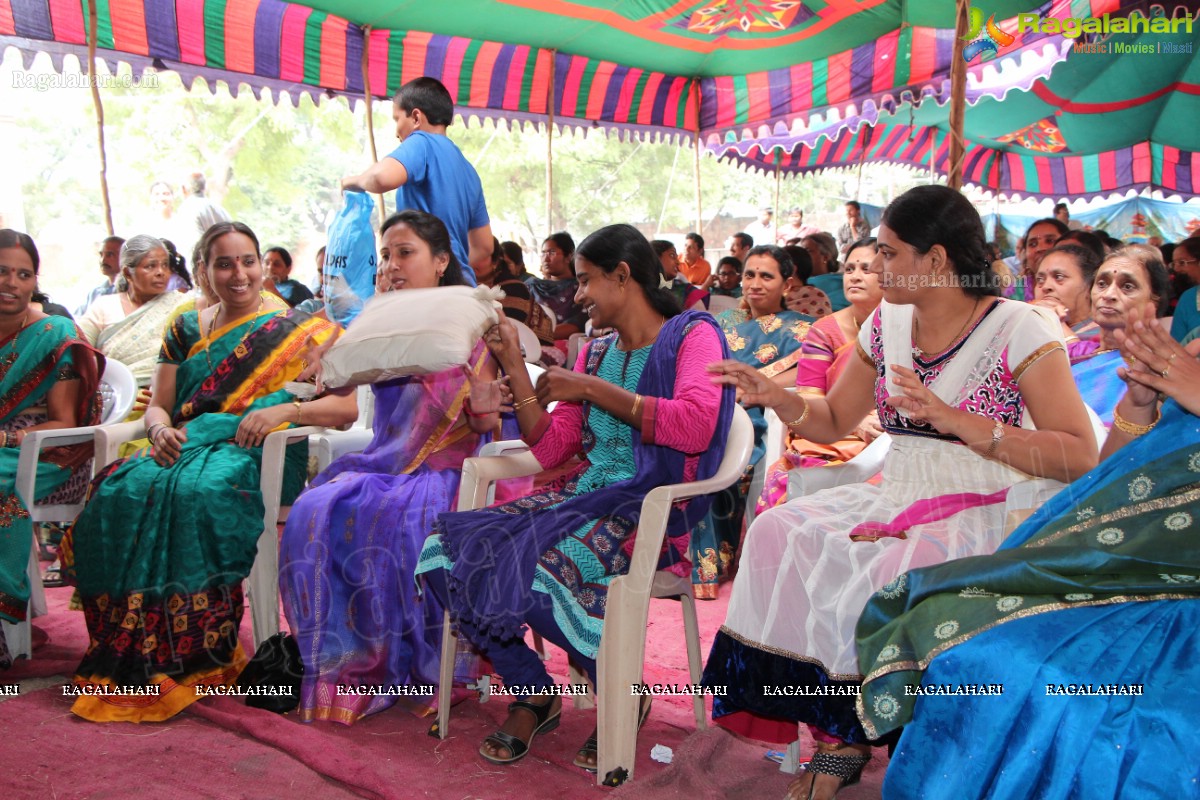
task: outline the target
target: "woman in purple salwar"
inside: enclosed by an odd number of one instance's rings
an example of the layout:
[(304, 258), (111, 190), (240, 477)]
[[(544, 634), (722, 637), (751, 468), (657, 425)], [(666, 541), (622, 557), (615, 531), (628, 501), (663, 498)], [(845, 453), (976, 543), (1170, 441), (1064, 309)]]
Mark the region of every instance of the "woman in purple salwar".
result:
[[(322, 719), (348, 724), (393, 705), (396, 694), (368, 694), (394, 686), (433, 685), (438, 677), (442, 608), (431, 596), (418, 594), (413, 573), (421, 547), (439, 513), (454, 508), (462, 463), (499, 424), (495, 364), (481, 341), (472, 353), (469, 367), (374, 384), (375, 410), (372, 441), (363, 452), (342, 456), (319, 475), (292, 508), (282, 539), (280, 580), (287, 621), (298, 641), (305, 669), (299, 713), (304, 720)], [(392, 290), (465, 284), (444, 226), (435, 216), (406, 210), (389, 218), (382, 227), (382, 266)], [(434, 695), (408, 697), (413, 712), (427, 712)], [(460, 678), (472, 677), (476, 661), (468, 656), (460, 664)], [(359, 687), (364, 693), (340, 691), (338, 687)]]
[[(541, 466), (551, 470), (580, 455), (580, 467), (532, 495), (487, 509), (442, 514), (422, 553), (418, 570), (428, 584), (430, 595), (446, 602), (462, 636), (485, 653), (511, 692), (519, 695), (502, 727), (483, 742), (479, 752), (489, 763), (508, 764), (524, 758), (534, 737), (558, 726), (562, 699), (549, 693), (552, 681), (539, 657), (523, 640), (526, 625), (562, 649), (596, 683), (596, 664), (610, 581), (628, 571), (643, 498), (653, 487), (711, 477), (721, 460), (733, 410), (733, 391), (713, 385), (706, 365), (727, 356), (724, 338), (708, 313), (680, 310), (672, 293), (659, 288), (659, 260), (643, 235), (630, 225), (612, 225), (592, 233), (575, 251), (576, 299), (596, 327), (612, 327), (615, 333), (588, 342), (573, 370), (552, 367), (533, 385), (518, 369), (521, 358), (514, 331), (505, 321), (488, 338), (491, 349), (511, 377), (514, 406), (523, 437)], [(706, 514), (712, 499), (705, 495), (672, 510), (658, 566), (682, 577), (690, 574), (688, 533)], [(598, 748), (595, 734), (578, 751), (574, 764), (595, 772)], [(552, 413), (542, 408), (557, 401)]]

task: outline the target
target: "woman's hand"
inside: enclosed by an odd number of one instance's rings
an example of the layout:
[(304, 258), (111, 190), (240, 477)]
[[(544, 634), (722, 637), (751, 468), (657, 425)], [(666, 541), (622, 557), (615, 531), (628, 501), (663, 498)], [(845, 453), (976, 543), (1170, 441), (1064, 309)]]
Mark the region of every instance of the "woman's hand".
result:
[(492, 355), (507, 371), (524, 362), (519, 337), (516, 329), (507, 318), (502, 310), (499, 310), (499, 322), (484, 334), (484, 342)]
[(717, 362), (709, 365), (706, 370), (712, 375), (712, 383), (731, 385), (735, 387), (738, 402), (745, 406), (754, 406), (775, 407), (787, 401), (789, 394), (785, 389), (763, 375), (757, 370), (741, 362), (731, 359)]
[(144, 414), (148, 407), (151, 401), (151, 390), (148, 388), (139, 388), (136, 395), (132, 408), (132, 412), (140, 412)]
[(304, 367), (296, 378), (296, 382), (303, 383), (314, 379), (318, 395), (324, 393), (325, 389), (322, 380), (322, 374), (321, 359), (339, 338), (342, 331), (341, 327), (335, 326), (332, 335), (322, 344), (317, 344), (310, 335), (306, 340), (306, 349), (302, 352), (301, 357)]
[(891, 365), (893, 383), (903, 394), (889, 396), (885, 401), (892, 407), (906, 411), (912, 419), (926, 422), (942, 433), (950, 433), (954, 418), (958, 412), (945, 403), (921, 382), (913, 370), (897, 365)]
[(1120, 350), (1129, 366), (1118, 368), (1118, 374), (1128, 385), (1126, 399), (1136, 407), (1147, 408), (1155, 405), (1159, 392), (1172, 398), (1191, 413), (1200, 415), (1200, 362), (1196, 361), (1200, 353), (1200, 340), (1193, 341), (1186, 349), (1174, 340), (1155, 320), (1153, 307), (1148, 307), (1142, 317), (1134, 320), (1132, 326), (1114, 331)]
[(294, 421), (295, 409), (292, 404), (281, 404), (249, 412), (243, 417), (238, 427), (234, 440), (237, 445), (247, 449), (261, 446), (267, 435), (284, 423)]
[(1053, 297), (1045, 297), (1039, 300), (1035, 300), (1032, 305), (1043, 307), (1048, 309), (1056, 315), (1060, 322), (1065, 325), (1069, 323), (1069, 309), (1061, 302)]
[(167, 427), (155, 428), (154, 437), (151, 441), (154, 446), (154, 461), (164, 468), (170, 466), (179, 458), (182, 451), (183, 443), (187, 441), (187, 434), (184, 428)]
[(880, 424), (877, 411), (873, 411), (862, 420), (855, 430), (853, 434), (866, 443), (869, 444), (883, 434), (883, 430)]
[(535, 391), (538, 401), (543, 408), (556, 401), (575, 402), (582, 402), (590, 399), (589, 387), (597, 382), (606, 383), (599, 378), (556, 366), (551, 366), (539, 377), (535, 386)]
[(511, 406), (512, 398), (512, 393), (508, 386), (508, 377), (504, 376), (496, 380), (485, 380), (477, 376), (470, 367), (463, 365), (462, 369), (469, 383), (468, 407), (473, 415), (478, 416), (495, 413), (503, 412), (505, 404)]

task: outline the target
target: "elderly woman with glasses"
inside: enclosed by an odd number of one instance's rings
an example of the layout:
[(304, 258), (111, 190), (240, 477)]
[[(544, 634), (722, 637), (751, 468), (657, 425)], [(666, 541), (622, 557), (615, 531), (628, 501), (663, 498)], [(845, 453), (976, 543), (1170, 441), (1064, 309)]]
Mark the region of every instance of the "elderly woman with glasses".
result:
[(79, 322), (80, 328), (88, 340), (107, 356), (122, 362), (130, 368), (139, 386), (148, 387), (156, 364), (165, 327), (175, 308), (187, 300), (186, 295), (167, 289), (172, 273), (169, 253), (162, 240), (146, 235), (137, 235), (124, 242), (119, 255), (120, 271), (117, 293), (96, 298)]

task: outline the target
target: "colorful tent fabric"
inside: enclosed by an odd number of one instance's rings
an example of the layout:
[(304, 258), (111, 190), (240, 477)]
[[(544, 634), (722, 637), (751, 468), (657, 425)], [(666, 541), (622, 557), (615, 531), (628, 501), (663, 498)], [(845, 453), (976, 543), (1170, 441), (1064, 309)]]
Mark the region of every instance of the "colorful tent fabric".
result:
[[(706, 133), (723, 141), (738, 126), (754, 126), (736, 134), (757, 135), (760, 123), (807, 128), (810, 117), (853, 124), (912, 98), (948, 98), (954, 5), (887, 0), (647, 0), (635, 3), (598, 0), (459, 0), (449, 5), (421, 0), (307, 0), (305, 5), (274, 0), (97, 0), (99, 54), (108, 60), (178, 69), (186, 78), (230, 72), (256, 88), (363, 93), (362, 60), (366, 48), (372, 94), (387, 98), (408, 78), (429, 74), (447, 85), (464, 113), (520, 120), (545, 118), (552, 79), (555, 120), (639, 131)], [(80, 51), (85, 42), (86, 0), (0, 0), (0, 41), (26, 50)], [(1000, 60), (975, 66), (970, 101), (1005, 92), (1012, 81), (988, 82), (987, 75), (1014, 69), (1024, 87), (1063, 57), (1063, 44), (1040, 34), (1019, 40)], [(1006, 14), (1038, 7), (1029, 0), (998, 0), (994, 4)], [(1071, 6), (1070, 0), (1053, 0), (1060, 10)]]
[[(985, 97), (967, 110), (964, 129), (967, 144), (963, 182), (1009, 197), (1096, 197), (1118, 192), (1155, 190), (1186, 197), (1196, 195), (1200, 170), (1200, 67), (1193, 52), (1200, 30), (1200, 19), (1191, 32), (1122, 34), (1074, 40), (1085, 44), (1044, 79), (1037, 79), (1029, 92), (1013, 92), (1001, 98)], [(813, 129), (803, 134), (709, 142), (709, 149), (757, 169), (802, 172), (869, 161), (897, 163), (945, 173), (949, 166), (949, 108), (928, 103), (880, 116), (877, 124), (850, 130), (839, 128)]]
[[(881, 159), (944, 171), (948, 157), (946, 112), (954, 47), (954, 4), (883, 0), (457, 0), (449, 5), (408, 0), (96, 0), (99, 55), (108, 62), (176, 69), (189, 83), (197, 76), (281, 91), (362, 95), (365, 62), (372, 95), (386, 98), (411, 77), (430, 74), (446, 83), (463, 115), (543, 123), (550, 110), (560, 126), (609, 128), (644, 136), (699, 137), (709, 150), (761, 167), (807, 170)], [(1077, 53), (1046, 82), (1040, 82), (1079, 40), (1052, 33), (1017, 30), (1014, 15), (1033, 12), (1043, 20), (1126, 15), (1143, 0), (996, 0), (988, 6), (1002, 30), (996, 42), (980, 24), (973, 45), (998, 51), (968, 64), (967, 181), (1007, 195), (1086, 196), (1147, 187), (1190, 195), (1200, 147), (1194, 103), (1199, 83), (1189, 55), (1157, 58)], [(27, 55), (48, 50), (60, 66), (64, 52), (84, 52), (87, 0), (0, 0), (0, 46), (17, 46)], [(1199, 0), (1178, 0), (1170, 12), (1196, 11)]]

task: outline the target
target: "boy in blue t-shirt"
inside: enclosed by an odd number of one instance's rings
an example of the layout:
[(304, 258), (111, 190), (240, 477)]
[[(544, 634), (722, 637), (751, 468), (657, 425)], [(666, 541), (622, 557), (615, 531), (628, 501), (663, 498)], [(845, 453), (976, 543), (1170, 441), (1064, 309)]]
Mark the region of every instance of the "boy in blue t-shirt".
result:
[(447, 89), (437, 79), (422, 77), (404, 84), (394, 98), (393, 109), (397, 138), (402, 142), (394, 151), (359, 175), (342, 178), (342, 190), (381, 193), (396, 189), (396, 210), (417, 209), (436, 215), (447, 226), (453, 251), (469, 284), (476, 285), (474, 268), (490, 264), (493, 245), (489, 218), (479, 177), (476, 171), (445, 133), (453, 118), (453, 102)]

